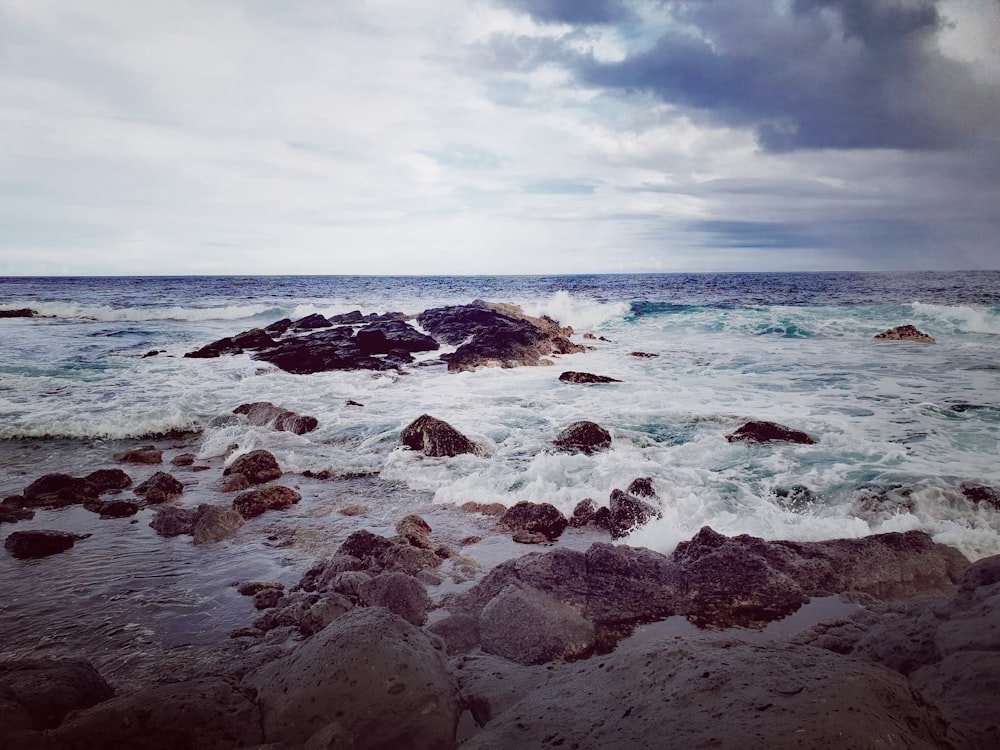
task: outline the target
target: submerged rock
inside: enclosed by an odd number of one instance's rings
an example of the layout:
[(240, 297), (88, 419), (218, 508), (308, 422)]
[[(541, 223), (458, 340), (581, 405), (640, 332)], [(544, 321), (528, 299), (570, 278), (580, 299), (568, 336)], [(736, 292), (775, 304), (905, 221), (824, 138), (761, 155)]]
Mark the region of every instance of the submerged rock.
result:
[(186, 534), (192, 534), (196, 544), (213, 542), (228, 538), (237, 532), (244, 522), (243, 517), (233, 509), (215, 505), (201, 504), (195, 509), (172, 506), (158, 508), (156, 514), (149, 525), (161, 536), (170, 537)]
[(65, 551), (73, 547), (76, 541), (88, 538), (90, 534), (76, 534), (52, 530), (28, 530), (11, 532), (5, 540), (4, 545), (13, 557), (21, 559), (28, 559), (45, 557)]
[(71, 476), (59, 473), (45, 474), (24, 489), (22, 507), (62, 507), (74, 504), (79, 504), (95, 499), (99, 493), (98, 488), (86, 479)]
[(909, 341), (926, 344), (936, 344), (935, 339), (929, 335), (918, 330), (912, 325), (908, 324), (892, 328), (877, 334), (873, 338), (876, 340), (886, 340)]
[(568, 426), (555, 438), (554, 443), (557, 449), (566, 452), (577, 452), (589, 455), (596, 452), (609, 448), (611, 444), (611, 435), (607, 430), (593, 422), (587, 421), (577, 421)]
[(583, 384), (591, 384), (614, 383), (622, 382), (621, 380), (606, 376), (583, 372), (567, 371), (559, 375), (559, 380), (564, 383)]
[(777, 441), (804, 444), (814, 444), (815, 440), (805, 432), (792, 429), (773, 422), (753, 420), (746, 423), (733, 432), (725, 436), (728, 442), (749, 442), (760, 443)]
[(419, 417), (404, 428), (400, 435), (400, 442), (410, 449), (422, 452), (429, 457), (451, 457), (462, 454), (479, 454), (478, 446), (446, 422), (426, 414)]
[(314, 417), (301, 415), (268, 402), (254, 402), (240, 405), (234, 409), (232, 413), (245, 415), (249, 424), (256, 426), (269, 426), (278, 431), (285, 431), (300, 435), (316, 430), (319, 421)]
[(124, 463), (149, 464), (158, 464), (162, 463), (162, 451), (151, 445), (147, 445), (139, 448), (127, 450), (114, 455), (114, 460)]

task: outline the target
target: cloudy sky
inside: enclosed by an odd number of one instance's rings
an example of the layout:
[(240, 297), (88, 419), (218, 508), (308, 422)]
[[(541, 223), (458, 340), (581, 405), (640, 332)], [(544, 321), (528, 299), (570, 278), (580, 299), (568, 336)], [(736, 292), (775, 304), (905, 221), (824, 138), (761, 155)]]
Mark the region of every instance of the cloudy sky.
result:
[(657, 271), (1000, 268), (1000, 0), (234, 0), (0, 0), (0, 274), (404, 273), (415, 274), (640, 272)]

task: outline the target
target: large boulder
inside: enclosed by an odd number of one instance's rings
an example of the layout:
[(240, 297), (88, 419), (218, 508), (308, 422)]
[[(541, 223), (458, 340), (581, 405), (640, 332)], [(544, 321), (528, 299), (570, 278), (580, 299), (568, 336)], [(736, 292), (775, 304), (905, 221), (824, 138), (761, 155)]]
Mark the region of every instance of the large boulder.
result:
[(565, 428), (554, 440), (554, 444), (557, 449), (564, 452), (591, 454), (608, 449), (611, 444), (611, 435), (607, 430), (593, 422), (587, 421), (577, 421)]
[(395, 320), (372, 323), (366, 326), (355, 334), (355, 342), (362, 351), (369, 355), (388, 354), (393, 351), (400, 350), (411, 353), (430, 351), (436, 351), (440, 346), (434, 338), (421, 333), (404, 321)]
[(422, 452), (429, 457), (449, 457), (467, 453), (478, 454), (480, 449), (470, 440), (445, 421), (423, 414), (404, 428), (400, 435), (400, 442), (410, 449)]
[(276, 485), (272, 485), (242, 493), (233, 500), (233, 509), (239, 513), (244, 519), (250, 519), (258, 516), (269, 510), (285, 510), (301, 500), (301, 495), (296, 491), (288, 487)]
[(360, 581), (356, 590), (361, 603), (367, 606), (384, 607), (417, 627), (423, 625), (427, 618), (427, 612), (433, 607), (432, 602), (423, 585), (412, 576), (399, 572), (390, 572)]
[(12, 531), (5, 540), (4, 545), (13, 557), (21, 559), (29, 559), (45, 557), (65, 551), (73, 547), (76, 541), (88, 538), (91, 534), (77, 534), (60, 531), (40, 530)]
[(351, 747), (357, 750), (396, 747), (418, 750), (451, 750), (454, 745), (459, 706), (457, 686), (442, 653), (425, 633), (382, 607), (351, 609), (300, 645), (289, 656), (270, 663), (249, 674), (244, 681), (256, 690), (263, 717), (264, 740), (269, 743), (286, 743), (301, 747), (315, 737), (333, 734), (340, 737), (333, 747)]
[(500, 517), (497, 523), (497, 529), (516, 533), (523, 532), (542, 535), (547, 541), (553, 541), (559, 537), (568, 525), (568, 521), (559, 510), (549, 503), (533, 503), (525, 501), (520, 501), (510, 508)]
[(237, 457), (222, 473), (226, 476), (239, 474), (243, 476), (250, 485), (261, 484), (278, 479), (282, 476), (281, 468), (274, 456), (269, 451), (262, 449), (257, 449)]
[(247, 351), (255, 351), (274, 347), (276, 343), (266, 330), (255, 328), (230, 337), (226, 337), (184, 355), (188, 358), (215, 358), (225, 355), (240, 354)]
[(178, 497), (183, 493), (184, 485), (178, 480), (167, 472), (158, 471), (145, 481), (139, 484), (134, 490), (136, 495), (144, 496), (147, 503), (152, 504), (159, 504)]
[(534, 366), (546, 363), (545, 357), (554, 354), (573, 353), (583, 351), (583, 346), (568, 341), (573, 329), (562, 327), (549, 317), (536, 318), (526, 315), (518, 306), (485, 302), (478, 300), (470, 304), (431, 309), (420, 314), (417, 319), (419, 325), (437, 339), (458, 348), (452, 353), (441, 356), (447, 362), (449, 371), (458, 372), (472, 370), (482, 366), (514, 367), (520, 365)]
[(908, 341), (925, 344), (936, 344), (935, 339), (929, 335), (919, 330), (910, 324), (907, 324), (888, 329), (873, 336), (874, 340), (882, 340)]
[(244, 518), (237, 510), (216, 505), (203, 504), (198, 507), (196, 516), (190, 532), (193, 536), (194, 544), (201, 544), (224, 540), (233, 536), (244, 524)]
[[(25, 710), (30, 718), (30, 726), (23, 728), (46, 729), (57, 726), (70, 711), (90, 707), (113, 696), (114, 691), (89, 662), (81, 659), (58, 659), (44, 658), (0, 662), (0, 689)], [(0, 745), (4, 731), (0, 729)]]
[(780, 441), (802, 444), (814, 444), (815, 440), (805, 432), (792, 429), (773, 422), (756, 420), (751, 420), (726, 436), (728, 442), (746, 442), (759, 443)]
[(58, 473), (52, 473), (43, 476), (35, 480), (24, 489), (22, 506), (30, 508), (35, 507), (62, 507), (74, 504), (80, 504), (96, 498), (99, 493), (99, 488), (85, 478), (80, 478)]
[(149, 524), (160, 536), (171, 537), (183, 534), (191, 534), (198, 519), (198, 513), (197, 509), (172, 506), (165, 506), (157, 509), (156, 513)]
[(313, 416), (301, 415), (268, 402), (254, 402), (240, 405), (234, 409), (232, 413), (245, 415), (249, 424), (256, 426), (269, 426), (278, 431), (285, 431), (300, 435), (315, 430), (318, 425), (318, 420)]
[(354, 337), (353, 330), (349, 325), (317, 331), (309, 334), (284, 340), (272, 347), (261, 351), (255, 355), (257, 359), (269, 362), (288, 372), (296, 374), (307, 374), (326, 371), (363, 369), (378, 370), (390, 369), (391, 365), (361, 349)]
[[(652, 504), (631, 494), (616, 489), (611, 492), (609, 503), (609, 529), (612, 537), (618, 539), (623, 537), (661, 515), (659, 509)], [(646, 488), (641, 486), (640, 491)]]

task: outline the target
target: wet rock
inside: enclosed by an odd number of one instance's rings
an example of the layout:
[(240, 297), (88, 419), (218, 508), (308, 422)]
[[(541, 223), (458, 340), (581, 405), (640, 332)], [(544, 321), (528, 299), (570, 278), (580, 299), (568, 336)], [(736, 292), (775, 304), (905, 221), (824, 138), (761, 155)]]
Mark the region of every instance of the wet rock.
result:
[(507, 511), (507, 507), (501, 503), (481, 503), (473, 501), (469, 501), (460, 505), (460, 509), (469, 513), (477, 513), (492, 516), (501, 516)]
[(779, 487), (775, 488), (774, 493), (777, 504), (788, 510), (799, 513), (804, 512), (816, 505), (818, 498), (809, 488), (803, 485), (794, 485), (790, 487)]
[(426, 620), (428, 611), (432, 608), (433, 604), (422, 584), (413, 577), (399, 572), (381, 574), (366, 580), (359, 585), (358, 592), (361, 603), (367, 606), (384, 607), (413, 625), (422, 626)]
[(991, 486), (971, 483), (964, 483), (960, 485), (960, 490), (965, 498), (974, 503), (982, 507), (990, 508), (994, 510), (1000, 511), (1000, 490)]
[(595, 423), (588, 421), (577, 421), (568, 426), (555, 438), (554, 443), (557, 449), (566, 452), (577, 452), (589, 455), (599, 451), (608, 449), (611, 444), (611, 436), (609, 432)]
[(215, 358), (225, 355), (241, 354), (247, 351), (255, 351), (275, 347), (276, 343), (266, 331), (258, 327), (238, 334), (232, 337), (225, 337), (184, 355), (188, 358)]
[(732, 433), (725, 436), (728, 442), (750, 442), (759, 443), (780, 441), (802, 444), (814, 444), (815, 440), (805, 432), (788, 428), (773, 422), (752, 420), (746, 423)]
[(37, 311), (29, 308), (19, 308), (17, 309), (8, 309), (0, 310), (0, 318), (17, 318), (34, 317), (38, 315)]
[(613, 383), (622, 382), (621, 380), (601, 375), (584, 372), (568, 371), (562, 373), (559, 377), (560, 382), (576, 384), (592, 384)]
[(429, 539), (429, 535), (432, 530), (429, 524), (417, 514), (409, 514), (401, 519), (396, 525), (396, 530), (400, 537), (407, 543), (413, 546), (426, 549), (433, 549), (434, 545)]
[(512, 367), (521, 365), (536, 366), (544, 363), (544, 358), (553, 354), (573, 353), (583, 351), (583, 346), (568, 341), (573, 329), (562, 327), (549, 317), (535, 318), (525, 315), (518, 306), (483, 302), (478, 300), (470, 304), (432, 309), (420, 314), (417, 319), (420, 326), (441, 342), (458, 347), (455, 352), (441, 356), (447, 362), (449, 371), (456, 372), (472, 370), (482, 366)]
[(591, 498), (586, 498), (577, 503), (570, 518), (568, 520), (568, 525), (572, 527), (577, 528), (585, 526), (593, 521), (597, 508), (595, 501)]
[(180, 748), (204, 748), (208, 750), (226, 750), (259, 745), (263, 740), (260, 722), (260, 713), (253, 701), (251, 692), (220, 677), (202, 677), (193, 680), (149, 686), (130, 694), (118, 696), (86, 710), (72, 714), (51, 734), (63, 747), (78, 750), (97, 748), (104, 750), (176, 750)]
[(359, 347), (353, 336), (353, 330), (349, 327), (340, 327), (330, 329), (320, 330), (313, 333), (281, 341), (276, 346), (259, 352), (255, 358), (268, 362), (288, 372), (296, 374), (307, 374), (326, 371), (366, 369), (373, 370), (384, 370), (391, 367), (380, 359), (365, 352)]
[(429, 457), (450, 457), (462, 454), (478, 454), (479, 450), (477, 446), (448, 423), (424, 413), (410, 424), (400, 433), (400, 442), (410, 449), (422, 452)]
[(162, 452), (153, 445), (147, 445), (139, 448), (127, 450), (123, 452), (115, 454), (114, 459), (122, 463), (151, 464), (158, 464), (162, 463)]
[(183, 534), (192, 534), (199, 515), (197, 509), (185, 508), (173, 506), (157, 508), (156, 514), (149, 525), (160, 535), (166, 537), (171, 537)]
[(220, 492), (227, 493), (245, 490), (253, 486), (244, 474), (236, 473), (223, 477), (215, 484), (215, 488)]
[(641, 499), (616, 489), (611, 492), (609, 507), (609, 529), (613, 538), (617, 539), (623, 537), (661, 515), (657, 507)]
[(462, 653), (467, 653), (480, 644), (479, 619), (466, 614), (459, 613), (451, 615), (428, 626), (426, 630), (441, 639), (445, 644), (447, 654), (452, 655)]
[(98, 494), (115, 490), (120, 490), (131, 487), (133, 480), (127, 473), (120, 469), (115, 468), (113, 469), (101, 469), (90, 473), (84, 478), (86, 482), (93, 486)]
[(178, 497), (183, 493), (184, 485), (178, 480), (168, 473), (160, 471), (154, 474), (148, 479), (137, 486), (134, 490), (135, 494), (143, 496), (148, 504), (160, 504)]
[(438, 350), (440, 346), (435, 339), (419, 332), (404, 321), (385, 321), (369, 324), (355, 334), (355, 340), (360, 349), (367, 354), (387, 354), (397, 351), (407, 354)]
[[(71, 710), (87, 708), (112, 697), (115, 692), (88, 661), (80, 659), (55, 659), (46, 658), (0, 661), (0, 687), (8, 696), (25, 710), (31, 719), (29, 727), (39, 730), (56, 727)], [(0, 741), (4, 733), (0, 729)]]
[(301, 415), (268, 402), (255, 402), (239, 405), (232, 413), (246, 415), (248, 423), (255, 426), (269, 426), (278, 431), (285, 431), (300, 435), (316, 430), (319, 421), (314, 417)]
[(75, 534), (66, 532), (49, 530), (12, 531), (5, 540), (4, 545), (13, 557), (21, 559), (31, 559), (45, 557), (65, 551), (73, 547), (76, 541), (88, 538), (90, 534)]
[(35, 512), (24, 507), (25, 502), (25, 498), (20, 495), (5, 497), (0, 504), (0, 523), (15, 523), (24, 520), (29, 520), (34, 517)]
[(638, 358), (656, 358), (660, 356), (659, 354), (646, 352), (642, 351), (634, 351), (630, 352), (630, 356)]
[(497, 529), (512, 532), (526, 532), (543, 535), (543, 541), (553, 541), (558, 539), (568, 524), (567, 519), (552, 505), (548, 503), (533, 503), (525, 501), (520, 501), (510, 508), (501, 516), (497, 523)]
[(238, 457), (224, 471), (224, 476), (239, 474), (245, 477), (251, 485), (261, 484), (278, 479), (282, 476), (282, 471), (275, 457), (268, 450), (258, 449), (249, 452)]
[(281, 601), (285, 595), (281, 589), (273, 588), (266, 588), (259, 591), (253, 595), (253, 602), (255, 609), (260, 610), (268, 609), (276, 607)]
[(292, 321), (288, 318), (283, 318), (264, 327), (265, 332), (274, 337), (279, 337), (283, 335), (288, 331), (292, 324)]
[(851, 494), (851, 510), (854, 515), (872, 522), (882, 522), (898, 514), (913, 513), (917, 508), (910, 489), (899, 485), (888, 486), (868, 485), (859, 488)]
[(258, 691), (266, 742), (301, 744), (335, 722), (346, 747), (405, 747), (414, 750), (442, 750), (453, 747), (459, 711), (457, 686), (442, 655), (426, 634), (382, 607), (353, 609), (298, 646), (291, 655), (273, 662), (249, 674), (244, 681)]
[(31, 508), (38, 507), (63, 507), (74, 504), (80, 504), (96, 498), (98, 494), (97, 488), (85, 479), (58, 473), (44, 475), (27, 486), (23, 493), (23, 507)]
[(194, 544), (204, 544), (223, 540), (232, 537), (244, 524), (244, 517), (236, 510), (216, 505), (203, 504), (198, 507), (193, 525), (190, 532), (193, 536)]
[(87, 509), (99, 514), (102, 519), (119, 518), (129, 517), (138, 513), (139, 509), (139, 503), (133, 500), (123, 499), (115, 499), (84, 505)]
[(285, 585), (279, 582), (267, 581), (253, 581), (240, 583), (237, 587), (237, 592), (244, 596), (253, 596), (266, 589), (272, 589), (284, 591)]
[(876, 340), (886, 340), (909, 341), (926, 344), (932, 344), (936, 343), (933, 337), (916, 329), (913, 325), (908, 324), (892, 328), (877, 334), (873, 338)]
[(326, 317), (318, 313), (314, 313), (304, 317), (292, 323), (289, 327), (294, 330), (313, 330), (332, 327), (333, 325)]
[(239, 513), (244, 519), (250, 519), (258, 516), (269, 510), (285, 510), (301, 500), (301, 495), (293, 489), (282, 486), (272, 485), (266, 487), (248, 491), (241, 494), (233, 500), (233, 509)]
[(644, 498), (656, 498), (658, 497), (654, 487), (652, 477), (638, 477), (631, 482), (626, 490), (627, 494), (637, 497)]
[(193, 453), (181, 453), (176, 456), (170, 461), (171, 465), (179, 467), (185, 467), (192, 466), (195, 462), (197, 458)]

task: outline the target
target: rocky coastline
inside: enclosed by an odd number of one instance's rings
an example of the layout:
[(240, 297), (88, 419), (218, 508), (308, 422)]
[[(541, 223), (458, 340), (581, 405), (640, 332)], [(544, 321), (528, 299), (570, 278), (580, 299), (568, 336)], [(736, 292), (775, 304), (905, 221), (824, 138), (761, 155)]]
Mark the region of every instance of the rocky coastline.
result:
[[(251, 600), (256, 614), (190, 669), (119, 690), (86, 652), (63, 658), (27, 657), (0, 661), (0, 747), (51, 750), (135, 748), (299, 749), (426, 748), (894, 747), (975, 749), (1000, 746), (1000, 723), (995, 710), (1000, 674), (1000, 555), (973, 562), (919, 530), (814, 542), (770, 541), (746, 535), (730, 537), (705, 527), (667, 556), (620, 541), (657, 517), (663, 505), (650, 478), (638, 477), (603, 501), (583, 500), (568, 517), (546, 502), (499, 506), (471, 504), (444, 510), (468, 528), (468, 536), (443, 538), (427, 518), (411, 513), (395, 519), (393, 533), (369, 529), (364, 508), (340, 510), (356, 527), (290, 585), (266, 580), (239, 580), (239, 593)], [(0, 505), (7, 554), (36, 566), (78, 544), (101, 544), (101, 539), (52, 529), (16, 530), (38, 510), (82, 507), (110, 523), (127, 523), (143, 510), (156, 534), (200, 545), (228, 544), (244, 525), (286, 513), (302, 500), (301, 482), (264, 449), (247, 450), (213, 465), (198, 460), (186, 442), (152, 441), (114, 454), (113, 463), (83, 476), (43, 474)], [(212, 357), (245, 352), (296, 374), (343, 367), (377, 369), (410, 365), (414, 353), (452, 348), (440, 356), (452, 373), (485, 366), (543, 365), (578, 346), (555, 320), (529, 318), (510, 306), (475, 303), (421, 314), (416, 329), (398, 314), (285, 321), (208, 345), (188, 356)], [(440, 418), (415, 416), (399, 437), (400, 447), (434, 459), (486, 451)], [(234, 416), (273, 430), (307, 434), (317, 421), (268, 402), (237, 405)], [(591, 455), (607, 449), (615, 437), (598, 424), (581, 420), (552, 436), (551, 450)], [(719, 441), (812, 444), (813, 436), (777, 423), (751, 420)], [(858, 514), (885, 513), (906, 505), (905, 487), (859, 491)], [(469, 552), (485, 536), (506, 539), (517, 551), (486, 567)], [(1000, 510), (996, 488), (969, 484), (956, 488), (965, 502)], [(616, 388), (612, 378), (578, 371), (560, 380), (567, 384)], [(816, 501), (808, 487), (795, 486), (778, 501), (803, 508)], [(217, 502), (186, 502), (192, 483), (210, 486)], [(813, 612), (799, 627), (775, 635), (774, 626)], [(335, 483), (344, 479), (309, 476), (308, 481)]]

